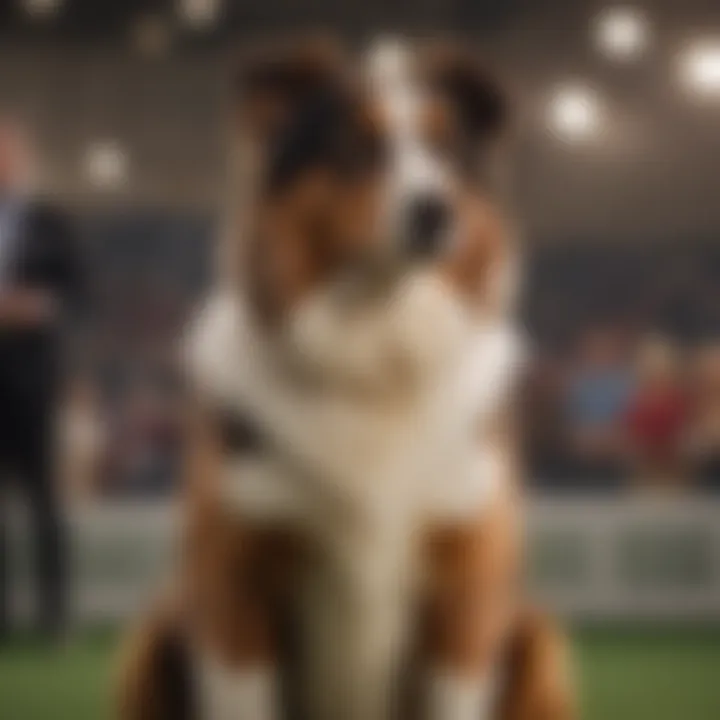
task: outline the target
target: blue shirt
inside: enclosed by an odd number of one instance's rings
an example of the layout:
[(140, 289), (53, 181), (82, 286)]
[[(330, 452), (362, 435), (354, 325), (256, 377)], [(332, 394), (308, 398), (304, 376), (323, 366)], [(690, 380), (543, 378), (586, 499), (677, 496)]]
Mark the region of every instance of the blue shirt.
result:
[(574, 426), (584, 428), (598, 428), (614, 423), (625, 414), (632, 395), (635, 383), (632, 372), (624, 368), (610, 368), (581, 374), (572, 381), (568, 390), (567, 403), (568, 418)]

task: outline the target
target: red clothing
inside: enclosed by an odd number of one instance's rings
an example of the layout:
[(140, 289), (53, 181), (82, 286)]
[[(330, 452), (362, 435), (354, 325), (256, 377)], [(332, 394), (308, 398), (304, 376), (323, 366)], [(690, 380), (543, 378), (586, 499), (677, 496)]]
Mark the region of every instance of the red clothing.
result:
[(628, 414), (628, 426), (632, 440), (639, 449), (655, 456), (673, 457), (679, 448), (687, 415), (686, 401), (682, 393), (675, 386), (665, 388), (650, 388), (640, 391), (632, 400)]

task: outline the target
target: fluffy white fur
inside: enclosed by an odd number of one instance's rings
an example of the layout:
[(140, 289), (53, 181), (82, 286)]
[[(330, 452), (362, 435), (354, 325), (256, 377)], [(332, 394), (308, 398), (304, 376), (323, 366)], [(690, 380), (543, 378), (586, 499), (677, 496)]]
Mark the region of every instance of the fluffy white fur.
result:
[(479, 679), (460, 676), (454, 673), (442, 672), (438, 671), (431, 675), (428, 682), (427, 712), (426, 716), (427, 720), (491, 720), (496, 703), (499, 687), (495, 673), (489, 673), (486, 677)]
[(196, 658), (197, 663), (195, 671), (198, 693), (200, 718), (208, 720), (281, 720), (279, 684), (275, 669), (268, 667), (259, 667), (236, 669), (231, 669), (219, 663), (212, 656), (198, 651)]
[[(479, 443), (478, 426), (504, 401), (519, 361), (519, 344), (513, 327), (479, 322), (467, 314), (439, 280), (421, 274), (409, 278), (386, 303), (343, 314), (331, 298), (320, 295), (298, 310), (281, 340), (259, 331), (240, 297), (228, 292), (211, 299), (199, 319), (188, 351), (195, 377), (206, 394), (254, 418), (279, 450), (251, 469), (228, 464), (225, 489), (227, 500), (249, 517), (268, 521), (294, 519), (319, 538), (324, 555), (309, 572), (303, 592), (305, 627), (312, 641), (305, 643), (308, 701), (316, 719), (381, 720), (392, 715), (387, 703), (398, 662), (404, 648), (407, 610), (417, 576), (416, 539), (435, 517), (474, 518), (493, 494), (500, 458)], [(327, 377), (327, 385), (307, 385), (296, 364)], [(288, 351), (295, 361), (287, 365)]]

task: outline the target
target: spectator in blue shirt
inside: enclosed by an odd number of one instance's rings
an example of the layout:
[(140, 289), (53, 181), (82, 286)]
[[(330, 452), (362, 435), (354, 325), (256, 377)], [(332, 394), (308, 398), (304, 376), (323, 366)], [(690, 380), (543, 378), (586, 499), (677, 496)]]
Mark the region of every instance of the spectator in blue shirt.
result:
[(625, 468), (625, 443), (624, 422), (629, 404), (634, 392), (635, 380), (632, 364), (627, 356), (620, 331), (602, 327), (591, 330), (580, 340), (575, 368), (569, 379), (565, 394), (565, 415), (569, 430), (574, 469), (579, 484), (585, 483), (594, 487), (615, 485), (622, 476)]

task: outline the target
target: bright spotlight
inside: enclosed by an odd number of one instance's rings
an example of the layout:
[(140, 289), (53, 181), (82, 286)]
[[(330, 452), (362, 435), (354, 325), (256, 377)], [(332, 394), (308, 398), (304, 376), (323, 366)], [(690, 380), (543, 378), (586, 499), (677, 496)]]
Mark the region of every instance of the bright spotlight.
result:
[(590, 87), (579, 85), (560, 88), (555, 92), (550, 101), (548, 111), (548, 125), (552, 134), (565, 141), (581, 141), (598, 135), (601, 130), (603, 110), (602, 105), (597, 93)]
[(26, 14), (35, 19), (46, 19), (56, 16), (64, 3), (64, 0), (22, 0), (22, 7)]
[(690, 90), (699, 95), (720, 97), (720, 40), (693, 43), (687, 47), (680, 56), (679, 67), (681, 78), (685, 84)]
[(224, 0), (178, 0), (178, 12), (182, 20), (188, 25), (194, 28), (201, 29), (207, 29), (217, 24), (222, 10)]
[(93, 186), (102, 189), (113, 189), (122, 186), (127, 181), (129, 159), (123, 147), (117, 141), (98, 141), (88, 145), (85, 152), (84, 163), (84, 168), (87, 178)]
[(595, 41), (601, 52), (611, 59), (621, 61), (629, 61), (638, 58), (646, 50), (650, 40), (650, 25), (646, 16), (642, 11), (631, 7), (617, 7), (604, 10), (597, 17), (594, 25)]

